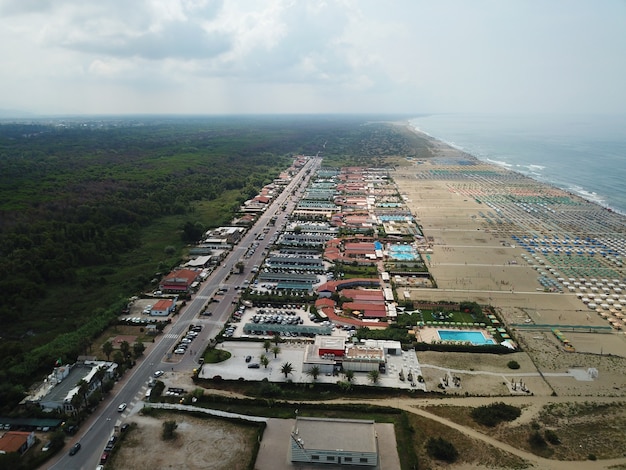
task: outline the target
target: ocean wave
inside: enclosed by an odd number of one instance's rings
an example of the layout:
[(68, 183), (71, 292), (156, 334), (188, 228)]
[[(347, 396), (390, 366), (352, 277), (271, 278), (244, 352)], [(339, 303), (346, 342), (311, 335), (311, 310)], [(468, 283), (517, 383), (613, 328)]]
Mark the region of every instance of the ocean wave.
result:
[(600, 195), (593, 191), (589, 191), (577, 185), (572, 185), (567, 188), (570, 192), (574, 193), (587, 200), (598, 204), (606, 208), (606, 201), (604, 197)]
[(483, 158), (483, 160), (489, 163), (509, 169), (513, 168), (515, 165), (512, 164), (504, 161), (491, 159), (492, 158)]

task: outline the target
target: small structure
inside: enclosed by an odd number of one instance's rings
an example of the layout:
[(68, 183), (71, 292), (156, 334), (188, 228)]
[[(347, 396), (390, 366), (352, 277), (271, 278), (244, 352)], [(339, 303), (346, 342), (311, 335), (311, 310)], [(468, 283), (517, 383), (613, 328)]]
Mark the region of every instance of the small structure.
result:
[(175, 306), (175, 299), (162, 299), (157, 302), (154, 305), (150, 310), (150, 316), (167, 316), (174, 310)]
[(35, 442), (35, 436), (34, 432), (13, 431), (9, 431), (0, 437), (0, 454), (17, 453), (23, 455)]
[(200, 272), (186, 269), (177, 270), (172, 272), (165, 277), (159, 285), (159, 289), (164, 292), (177, 293), (186, 293), (192, 291), (192, 284), (198, 281), (199, 273)]
[(363, 466), (376, 467), (378, 463), (378, 444), (374, 421), (366, 420), (352, 420), (297, 417), (294, 427), (290, 435), (290, 462), (318, 463), (348, 466)]

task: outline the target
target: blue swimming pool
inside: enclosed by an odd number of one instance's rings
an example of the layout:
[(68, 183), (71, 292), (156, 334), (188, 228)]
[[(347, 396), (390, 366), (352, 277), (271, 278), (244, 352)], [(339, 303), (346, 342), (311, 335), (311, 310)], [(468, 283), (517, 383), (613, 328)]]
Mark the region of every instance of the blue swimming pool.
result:
[(419, 259), (419, 255), (416, 253), (415, 248), (411, 245), (389, 245), (389, 257), (392, 259), (408, 261)]
[(483, 345), (496, 344), (493, 340), (485, 337), (481, 331), (477, 331), (451, 330), (437, 330), (438, 333), (441, 340), (448, 341), (456, 341), (469, 342), (475, 345)]

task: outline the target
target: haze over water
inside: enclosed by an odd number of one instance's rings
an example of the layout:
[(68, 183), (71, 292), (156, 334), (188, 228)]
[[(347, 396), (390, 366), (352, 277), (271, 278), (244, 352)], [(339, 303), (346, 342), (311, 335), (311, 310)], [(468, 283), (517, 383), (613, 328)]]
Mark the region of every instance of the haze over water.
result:
[(572, 192), (601, 205), (626, 215), (626, 115), (496, 115), (474, 114), (436, 114), (411, 119), (410, 123), (417, 129), (467, 152), (479, 159), (503, 166), (532, 178)]

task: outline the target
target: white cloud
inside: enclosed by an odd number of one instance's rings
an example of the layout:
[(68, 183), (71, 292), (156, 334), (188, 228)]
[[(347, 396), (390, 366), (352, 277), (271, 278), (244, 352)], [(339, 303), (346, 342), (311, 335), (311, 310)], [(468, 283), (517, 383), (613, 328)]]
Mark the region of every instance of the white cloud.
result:
[(534, 111), (559, 110), (620, 111), (626, 108), (626, 64), (621, 58), (626, 56), (625, 3), (613, 0), (592, 5), (582, 0), (557, 0), (540, 4), (526, 1), (396, 0), (384, 3), (374, 0), (266, 0), (262, 1), (228, 0), (111, 0), (96, 2), (77, 0), (0, 0), (0, 55), (4, 73), (0, 75), (0, 106), (48, 112), (79, 112), (83, 103), (89, 103), (90, 112), (147, 112), (158, 108), (163, 112), (323, 112)]

